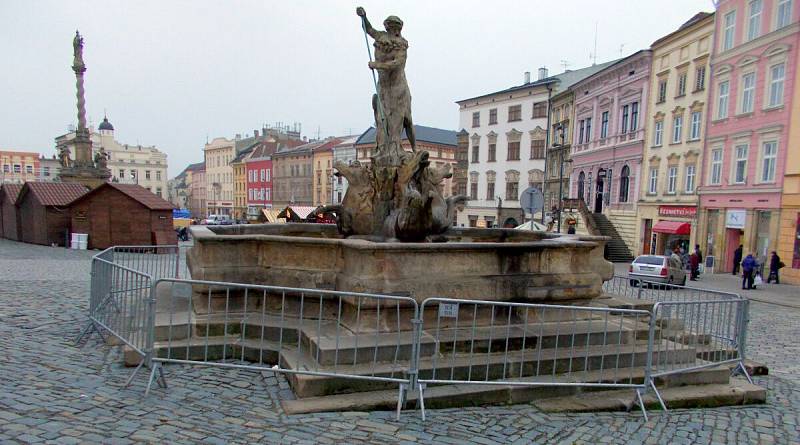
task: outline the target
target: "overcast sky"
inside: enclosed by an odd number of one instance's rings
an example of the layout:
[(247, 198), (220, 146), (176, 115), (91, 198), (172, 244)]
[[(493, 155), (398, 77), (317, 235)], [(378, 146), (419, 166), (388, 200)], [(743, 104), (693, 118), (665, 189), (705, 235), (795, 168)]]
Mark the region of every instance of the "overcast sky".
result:
[(66, 132), (68, 124), (76, 124), (75, 79), (71, 67), (73, 34), (79, 28), (85, 40), (87, 111), (90, 121), (99, 125), (105, 109), (116, 130), (117, 141), (130, 144), (154, 145), (168, 154), (170, 177), (181, 171), (188, 163), (201, 161), (205, 138), (249, 133), (266, 123), (301, 122), (304, 136), (358, 134), (372, 124), (370, 97), (373, 91), (364, 37), (354, 8), (361, 4), (377, 28), (388, 14), (398, 15), (405, 22), (403, 32), (410, 45), (406, 70), (413, 98), (414, 123), (457, 130), (458, 108), (454, 101), (523, 83), (523, 73), (546, 65), (551, 75), (563, 71), (565, 60), (570, 70), (590, 65), (597, 23), (597, 63), (646, 48), (656, 39), (672, 31), (697, 12), (714, 10), (711, 0), (658, 0), (394, 1), (300, 1), (296, 0), (176, 1), (70, 1), (0, 0), (0, 49), (2, 56), (0, 101), (5, 112), (0, 122), (0, 148), (54, 153), (54, 138)]

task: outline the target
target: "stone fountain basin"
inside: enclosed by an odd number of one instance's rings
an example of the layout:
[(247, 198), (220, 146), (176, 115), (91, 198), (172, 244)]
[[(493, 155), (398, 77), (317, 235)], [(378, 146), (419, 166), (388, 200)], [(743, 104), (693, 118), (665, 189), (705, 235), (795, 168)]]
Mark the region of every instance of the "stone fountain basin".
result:
[(187, 253), (187, 263), (192, 279), (201, 280), (410, 296), (420, 303), (429, 297), (440, 297), (495, 301), (556, 302), (591, 299), (600, 295), (602, 283), (613, 276), (613, 265), (602, 257), (607, 237), (565, 235), (508, 229), (451, 228), (444, 234), (448, 242), (427, 243), (378, 242), (340, 237), (334, 225), (291, 223), (223, 226), (195, 226), (190, 229), (195, 244)]

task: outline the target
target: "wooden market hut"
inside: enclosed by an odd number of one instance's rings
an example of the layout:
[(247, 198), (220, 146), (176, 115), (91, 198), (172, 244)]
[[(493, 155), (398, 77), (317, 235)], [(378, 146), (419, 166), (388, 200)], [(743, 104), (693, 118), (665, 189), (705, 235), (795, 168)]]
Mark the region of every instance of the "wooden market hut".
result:
[(19, 213), (16, 204), (17, 199), (23, 186), (22, 184), (3, 184), (0, 188), (0, 236), (12, 240), (19, 241)]
[(70, 228), (71, 215), (69, 204), (77, 198), (89, 191), (83, 184), (75, 183), (45, 182), (27, 182), (22, 188), (16, 203), (18, 208), (20, 224), (20, 241), (37, 244), (67, 246)]
[(117, 245), (155, 245), (176, 244), (177, 240), (173, 225), (173, 205), (139, 185), (113, 183), (109, 182), (101, 185), (70, 203), (72, 232), (88, 234), (88, 247), (92, 249), (102, 249)]

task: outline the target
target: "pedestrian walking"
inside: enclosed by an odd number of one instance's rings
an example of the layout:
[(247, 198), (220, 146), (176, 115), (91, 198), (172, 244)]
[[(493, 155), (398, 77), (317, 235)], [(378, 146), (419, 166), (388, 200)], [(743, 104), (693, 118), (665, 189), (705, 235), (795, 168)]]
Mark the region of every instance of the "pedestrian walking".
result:
[[(696, 281), (699, 276), (699, 267), (702, 263), (703, 259), (699, 244), (697, 244), (694, 251), (694, 255), (696, 255), (696, 262), (692, 263), (692, 268), (691, 272), (692, 276), (692, 280)], [(690, 261), (691, 263), (691, 258)]]
[(734, 275), (738, 275), (740, 264), (742, 261), (743, 250), (743, 246), (741, 243), (738, 248), (734, 251), (733, 264), (733, 270), (732, 274)]
[(741, 263), (742, 267), (742, 289), (754, 289), (754, 277), (755, 269), (757, 265), (756, 261), (751, 252)]
[(779, 269), (785, 266), (785, 265), (775, 251), (773, 251), (770, 261), (769, 270), (769, 274), (767, 279), (767, 283), (770, 283), (774, 278), (775, 284), (780, 284), (779, 279)]
[(689, 262), (690, 266), (690, 281), (696, 281), (699, 273), (699, 256), (696, 250), (690, 256)]

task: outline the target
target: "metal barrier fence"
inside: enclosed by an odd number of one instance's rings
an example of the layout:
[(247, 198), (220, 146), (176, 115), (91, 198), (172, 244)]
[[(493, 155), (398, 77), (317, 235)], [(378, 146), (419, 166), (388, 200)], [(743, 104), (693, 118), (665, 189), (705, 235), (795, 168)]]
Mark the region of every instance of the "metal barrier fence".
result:
[[(484, 385), (612, 388), (617, 389), (627, 388), (635, 390), (635, 400), (647, 418), (641, 396), (649, 381), (650, 357), (648, 351), (649, 311), (643, 310), (466, 300), (433, 298), (424, 301), (421, 307), (422, 321), (418, 352), (420, 404), (424, 420), (424, 390), (428, 384), (462, 384), (467, 383)], [(434, 349), (426, 357), (422, 352), (426, 343), (433, 343)]]
[(358, 391), (398, 388), (397, 416), (410, 388), (418, 389), (421, 412), (425, 419), (424, 393), (428, 385), (462, 384), (565, 388), (625, 388), (635, 390), (635, 401), (647, 417), (642, 395), (652, 388), (665, 412), (667, 408), (655, 384), (654, 378), (732, 363), (752, 382), (744, 367), (749, 302), (733, 293), (638, 281), (617, 275), (602, 286), (606, 293), (653, 303), (651, 307), (631, 309), (429, 298), (420, 305), (411, 297), (180, 279), (181, 265), (177, 246), (129, 246), (106, 249), (92, 259), (89, 323), (75, 342), (96, 331), (108, 342), (107, 332), (142, 358), (126, 382), (127, 386), (143, 365), (151, 369), (146, 394), (154, 381), (166, 388), (163, 363), (177, 363), (284, 373), (305, 396), (349, 390), (338, 378), (358, 382)]
[[(178, 363), (285, 373), (307, 392), (346, 390), (332, 377), (360, 380), (359, 389), (384, 389), (388, 386), (399, 385), (398, 416), (406, 390), (413, 380), (412, 365), (416, 345), (413, 322), (418, 316), (418, 304), (410, 297), (194, 280), (160, 279), (153, 287), (156, 310), (151, 313), (152, 343), (148, 346), (153, 364), (146, 393), (157, 375), (165, 385), (161, 363)], [(304, 379), (300, 376), (316, 376), (324, 379)]]

